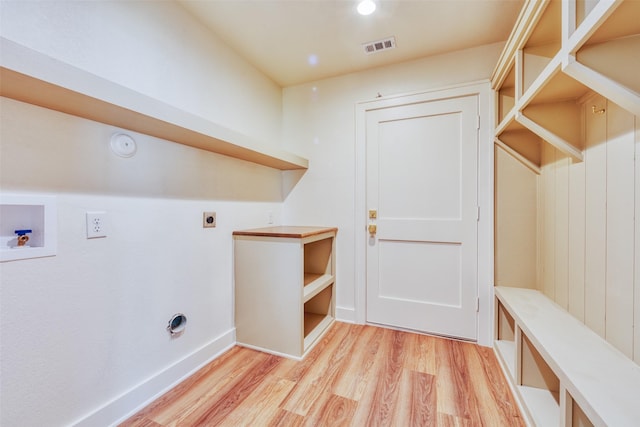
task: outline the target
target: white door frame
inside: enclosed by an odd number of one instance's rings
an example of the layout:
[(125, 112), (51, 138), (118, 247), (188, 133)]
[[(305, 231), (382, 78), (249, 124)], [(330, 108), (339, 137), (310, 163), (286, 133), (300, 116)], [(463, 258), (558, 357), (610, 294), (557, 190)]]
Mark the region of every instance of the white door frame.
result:
[(477, 342), (481, 345), (492, 346), (494, 329), (493, 325), (494, 301), (493, 284), (494, 266), (494, 154), (493, 130), (495, 121), (494, 96), (489, 80), (461, 85), (452, 86), (431, 91), (392, 96), (356, 103), (356, 112), (355, 158), (356, 162), (355, 191), (355, 322), (363, 325), (366, 321), (366, 244), (368, 236), (367, 231), (366, 200), (366, 112), (377, 109), (462, 96), (477, 95), (480, 120), (478, 156), (478, 197), (479, 211), (478, 234), (478, 292), (479, 304)]

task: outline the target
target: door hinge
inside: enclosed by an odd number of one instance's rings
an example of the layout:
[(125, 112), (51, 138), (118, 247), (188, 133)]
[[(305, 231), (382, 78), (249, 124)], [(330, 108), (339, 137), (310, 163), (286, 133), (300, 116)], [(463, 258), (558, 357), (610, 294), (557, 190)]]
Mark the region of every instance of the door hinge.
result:
[(480, 217), (480, 206), (477, 206), (477, 217), (476, 219), (479, 223)]
[(477, 129), (480, 129), (481, 125), (481, 118), (478, 114), (477, 119)]
[(480, 301), (479, 298), (476, 298), (476, 312), (479, 312), (480, 305)]

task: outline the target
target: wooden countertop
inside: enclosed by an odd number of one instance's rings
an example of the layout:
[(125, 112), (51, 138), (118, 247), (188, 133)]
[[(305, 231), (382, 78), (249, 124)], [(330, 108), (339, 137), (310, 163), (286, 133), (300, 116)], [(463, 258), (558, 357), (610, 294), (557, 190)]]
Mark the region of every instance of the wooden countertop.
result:
[(301, 226), (275, 226), (273, 227), (269, 227), (254, 229), (236, 231), (232, 232), (234, 236), (259, 236), (272, 237), (295, 238), (304, 238), (329, 232), (337, 232), (337, 227), (323, 227)]

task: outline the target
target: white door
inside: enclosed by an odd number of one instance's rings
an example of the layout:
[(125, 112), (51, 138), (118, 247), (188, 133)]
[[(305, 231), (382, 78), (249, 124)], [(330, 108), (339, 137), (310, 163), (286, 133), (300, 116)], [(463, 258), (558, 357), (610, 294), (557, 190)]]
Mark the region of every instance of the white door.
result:
[(478, 100), (476, 95), (383, 108), (366, 112), (366, 173), (368, 221), (378, 229), (369, 236), (367, 247), (367, 322), (474, 340), (477, 334), (477, 222)]

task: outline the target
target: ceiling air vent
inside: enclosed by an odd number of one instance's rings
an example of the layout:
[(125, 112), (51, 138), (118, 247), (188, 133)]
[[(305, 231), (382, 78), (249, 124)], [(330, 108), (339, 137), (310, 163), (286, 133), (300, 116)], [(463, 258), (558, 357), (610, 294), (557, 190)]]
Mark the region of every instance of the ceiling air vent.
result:
[(383, 39), (362, 44), (367, 55), (395, 48), (396, 44), (395, 38), (394, 36)]

